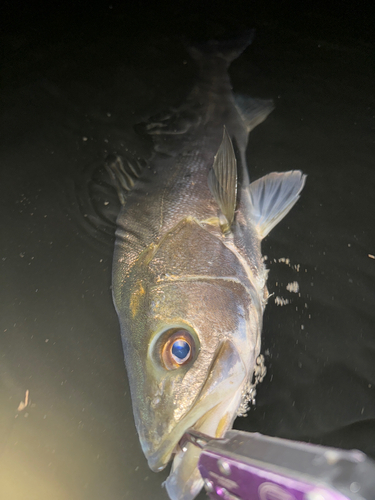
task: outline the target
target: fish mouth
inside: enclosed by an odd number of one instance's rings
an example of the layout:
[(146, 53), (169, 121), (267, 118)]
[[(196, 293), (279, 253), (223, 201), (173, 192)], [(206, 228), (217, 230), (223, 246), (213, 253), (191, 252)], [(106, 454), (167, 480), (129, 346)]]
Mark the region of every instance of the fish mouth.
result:
[[(163, 449), (157, 451), (148, 458), (148, 464), (151, 470), (155, 472), (160, 472), (167, 466), (170, 461), (177, 457), (182, 457), (186, 451), (186, 449), (189, 444), (185, 436), (191, 431), (202, 432), (202, 423), (209, 415), (212, 412), (220, 405), (216, 405), (204, 414), (192, 425), (183, 428), (173, 442), (175, 444), (168, 444), (169, 447), (163, 446)], [(218, 429), (210, 434), (204, 434), (213, 438), (221, 437), (219, 430)]]
[(199, 492), (203, 485), (203, 480), (197, 467), (202, 449), (195, 444), (184, 439), (184, 435), (191, 430), (213, 438), (218, 438), (223, 437), (225, 433), (232, 425), (233, 421), (236, 416), (239, 403), (241, 399), (241, 388), (239, 388), (230, 400), (224, 400), (203, 414), (193, 426), (185, 430), (184, 434), (175, 447), (172, 454), (173, 460), (170, 474), (164, 484), (171, 500), (193, 500)]
[[(220, 404), (209, 409), (194, 422), (189, 422), (190, 419), (185, 418), (181, 423), (183, 425), (171, 433), (161, 447), (148, 457), (148, 465), (153, 472), (160, 472), (167, 466), (169, 462), (177, 456), (181, 457), (184, 453), (188, 443), (185, 442), (183, 438), (190, 430), (194, 431), (203, 432), (201, 428), (202, 426), (202, 422), (206, 420), (210, 413), (214, 411)], [(213, 438), (219, 436), (216, 430), (212, 434), (206, 434)]]
[(197, 467), (201, 449), (189, 442), (181, 446), (181, 439), (190, 429), (205, 434), (214, 438), (222, 437), (231, 426), (236, 415), (241, 399), (243, 385), (247, 378), (247, 371), (244, 363), (237, 349), (230, 340), (225, 340), (219, 347), (205, 383), (192, 406), (186, 415), (162, 441), (160, 446), (148, 458), (149, 467), (156, 472), (160, 471), (165, 468), (169, 461), (173, 458), (171, 473), (165, 483), (169, 495), (172, 500), (188, 500), (194, 498), (201, 488), (203, 483)]

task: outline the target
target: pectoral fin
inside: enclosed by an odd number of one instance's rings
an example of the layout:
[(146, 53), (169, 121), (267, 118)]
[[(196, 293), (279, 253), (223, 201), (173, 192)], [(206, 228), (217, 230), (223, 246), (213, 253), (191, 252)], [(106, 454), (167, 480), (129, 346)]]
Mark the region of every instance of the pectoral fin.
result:
[(209, 173), (208, 182), (210, 190), (222, 213), (223, 217), (221, 224), (222, 231), (225, 233), (229, 231), (234, 218), (237, 194), (237, 164), (232, 142), (225, 127), (224, 128), (223, 139), (214, 160), (213, 166)]
[(283, 173), (272, 173), (261, 178), (250, 184), (249, 189), (252, 205), (251, 214), (253, 222), (257, 228), (259, 235), (263, 238), (272, 230), (289, 211), (298, 200), (305, 183), (306, 177), (301, 171), (290, 171)]

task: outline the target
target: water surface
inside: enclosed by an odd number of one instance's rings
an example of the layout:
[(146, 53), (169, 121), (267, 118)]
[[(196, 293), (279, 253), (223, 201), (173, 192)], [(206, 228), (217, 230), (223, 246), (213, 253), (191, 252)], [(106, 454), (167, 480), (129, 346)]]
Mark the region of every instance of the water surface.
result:
[[(63, 12), (46, 12), (47, 25), (38, 17), (20, 17), (20, 22), (7, 30), (2, 92), (1, 139), (1, 224), (0, 449), (0, 496), (8, 500), (167, 499), (161, 485), (168, 471), (156, 475), (148, 469), (135, 432), (117, 318), (110, 298), (112, 238), (97, 229), (77, 198), (77, 185), (83, 187), (108, 152), (116, 151), (146, 157), (151, 146), (136, 134), (133, 126), (146, 117), (180, 101), (193, 84), (195, 68), (177, 35), (202, 36), (203, 19), (191, 12), (185, 24), (180, 14), (167, 23), (163, 13), (141, 6), (133, 20), (115, 4), (90, 12), (69, 7)], [(275, 100), (276, 110), (251, 134), (247, 158), (253, 180), (271, 171), (301, 169), (309, 176), (300, 201), (264, 242), (263, 249), (268, 258), (270, 299), (264, 317), (263, 348), (269, 373), (258, 390), (256, 407), (235, 423), (235, 428), (347, 448), (359, 448), (375, 458), (375, 368), (374, 297), (375, 253), (373, 195), (375, 191), (374, 163), (374, 139), (373, 48), (363, 32), (352, 37), (333, 16), (327, 20), (305, 12), (304, 23), (284, 22), (273, 9), (256, 17), (257, 36), (253, 45), (230, 68), (235, 91)], [(229, 26), (250, 24), (240, 14), (224, 12), (205, 27), (208, 34), (220, 33)], [(27, 391), (30, 397), (26, 409), (17, 410)], [(299, 293), (288, 292), (287, 284), (297, 281)]]

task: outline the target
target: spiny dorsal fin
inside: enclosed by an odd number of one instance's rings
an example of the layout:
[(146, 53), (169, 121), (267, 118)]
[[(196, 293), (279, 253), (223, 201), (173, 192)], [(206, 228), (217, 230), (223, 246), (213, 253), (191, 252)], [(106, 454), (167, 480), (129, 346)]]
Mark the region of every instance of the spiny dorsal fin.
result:
[(237, 164), (232, 142), (224, 125), (223, 139), (214, 160), (214, 164), (208, 175), (208, 184), (212, 194), (220, 209), (224, 217), (220, 225), (223, 233), (228, 232), (233, 222), (236, 205), (237, 191)]
[(234, 98), (236, 107), (239, 113), (245, 124), (248, 131), (249, 132), (259, 124), (264, 121), (274, 108), (274, 102), (270, 99), (265, 99), (253, 98), (245, 95), (239, 94), (235, 94)]
[(300, 193), (304, 186), (306, 177), (301, 171), (290, 171), (283, 173), (272, 173), (265, 176), (250, 184), (249, 189), (252, 205), (251, 214), (253, 223), (256, 227), (261, 238), (264, 238), (290, 210), (300, 197)]

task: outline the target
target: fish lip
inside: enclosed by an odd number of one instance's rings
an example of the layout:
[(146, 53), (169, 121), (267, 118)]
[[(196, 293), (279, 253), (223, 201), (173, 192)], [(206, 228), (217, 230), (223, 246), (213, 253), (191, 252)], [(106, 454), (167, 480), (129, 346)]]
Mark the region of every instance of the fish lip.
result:
[[(166, 467), (171, 460), (173, 455), (182, 452), (180, 445), (182, 439), (189, 429), (200, 430), (196, 428), (197, 424), (207, 413), (220, 404), (219, 402), (210, 407), (206, 408), (202, 414), (198, 413), (197, 418), (190, 424), (186, 425), (186, 421), (189, 421), (189, 416), (194, 407), (194, 403), (188, 412), (171, 433), (165, 439), (159, 448), (153, 453), (147, 457), (149, 468), (154, 472), (160, 472)], [(204, 391), (205, 386), (203, 386), (200, 391), (195, 400), (197, 402)], [(176, 434), (176, 437), (171, 440), (167, 438), (172, 435)], [(214, 359), (211, 365), (212, 367), (214, 364)]]
[[(199, 431), (199, 422), (210, 412), (222, 403), (220, 400), (219, 402), (205, 409), (204, 413), (198, 415), (193, 423), (189, 425), (182, 425), (189, 419), (189, 415), (193, 408), (188, 412), (178, 426), (181, 430), (176, 433), (176, 437), (173, 441), (171, 446), (168, 446), (168, 439), (163, 443), (161, 447), (148, 457), (148, 465), (153, 472), (160, 472), (165, 468), (172, 459), (173, 456), (183, 452), (182, 448), (180, 445), (184, 435), (191, 429), (192, 430)], [(203, 393), (204, 391), (204, 386), (200, 391), (199, 395)], [(176, 427), (174, 431), (178, 431)], [(199, 399), (199, 396), (195, 399)], [(163, 448), (167, 448), (164, 451)]]
[[(218, 405), (213, 406), (215, 407), (210, 408), (201, 415), (199, 416), (194, 424), (182, 429), (177, 435), (177, 439), (173, 440), (174, 445), (167, 447), (166, 451), (160, 453), (160, 449), (156, 451), (148, 457), (148, 464), (150, 468), (153, 472), (159, 472), (163, 470), (168, 464), (171, 460), (173, 456), (183, 452), (180, 444), (182, 440), (184, 435), (191, 429), (198, 430), (196, 426), (199, 420), (203, 417), (210, 411)], [(163, 447), (166, 447), (166, 442)]]

